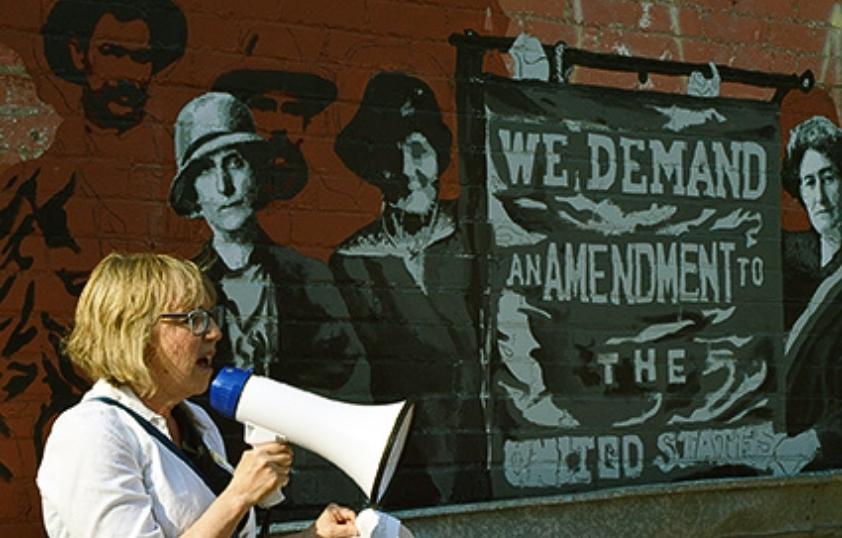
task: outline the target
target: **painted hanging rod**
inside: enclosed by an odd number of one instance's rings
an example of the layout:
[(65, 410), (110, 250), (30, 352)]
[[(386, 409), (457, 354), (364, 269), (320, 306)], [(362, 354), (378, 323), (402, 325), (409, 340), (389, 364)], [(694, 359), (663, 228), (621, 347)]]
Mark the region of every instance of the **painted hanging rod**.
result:
[[(711, 67), (706, 64), (661, 60), (649, 58), (602, 53), (568, 47), (562, 42), (552, 45), (542, 44), (549, 59), (554, 58), (558, 49), (562, 51), (561, 65), (563, 70), (577, 65), (590, 68), (637, 73), (640, 80), (645, 81), (649, 74), (688, 76), (696, 70), (708, 77), (712, 76)], [(726, 65), (716, 64), (721, 81), (777, 89), (775, 100), (791, 89), (798, 89), (806, 93), (811, 90), (815, 81), (812, 71), (806, 70), (801, 75), (770, 73), (736, 68)], [(471, 30), (466, 30), (464, 34), (452, 34), (449, 39), (450, 44), (457, 47), (464, 47), (484, 52), (489, 50), (508, 51), (516, 39), (511, 37), (482, 36)], [(551, 61), (551, 78), (558, 79), (559, 62)]]

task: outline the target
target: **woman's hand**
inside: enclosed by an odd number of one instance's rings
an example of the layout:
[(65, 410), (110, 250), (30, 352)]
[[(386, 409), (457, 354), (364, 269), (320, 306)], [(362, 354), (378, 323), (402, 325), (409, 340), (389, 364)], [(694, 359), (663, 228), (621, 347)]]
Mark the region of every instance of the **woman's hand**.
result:
[(246, 450), (242, 453), (240, 461), (234, 470), (233, 476), (223, 495), (227, 493), (241, 500), (249, 508), (255, 505), (264, 497), (278, 488), (284, 486), (288, 483), (290, 470), (293, 460), (293, 450), (288, 444), (280, 442), (269, 442), (255, 445), (252, 449)]
[[(293, 460), (293, 452), (288, 444), (276, 442), (257, 444), (252, 449), (244, 451), (228, 485), (202, 516), (184, 533), (181, 537), (230, 537), (234, 532), (239, 521), (266, 495), (287, 484), (291, 465)], [(339, 534), (326, 536), (347, 536)]]
[(355, 525), (355, 513), (350, 509), (331, 503), (323, 511), (317, 519), (303, 534), (304, 537), (311, 538), (353, 538), (359, 536), (358, 532)]

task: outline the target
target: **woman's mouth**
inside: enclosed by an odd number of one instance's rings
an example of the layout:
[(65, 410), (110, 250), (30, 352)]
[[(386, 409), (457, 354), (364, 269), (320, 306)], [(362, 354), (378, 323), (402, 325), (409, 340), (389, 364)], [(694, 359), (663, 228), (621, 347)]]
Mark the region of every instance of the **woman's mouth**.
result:
[(203, 368), (210, 369), (212, 366), (211, 359), (207, 357), (202, 357), (197, 361), (197, 365), (201, 368)]
[(240, 199), (241, 200), (237, 200), (226, 203), (220, 206), (220, 209), (224, 210), (225, 209), (229, 209), (238, 208), (244, 206), (244, 200)]

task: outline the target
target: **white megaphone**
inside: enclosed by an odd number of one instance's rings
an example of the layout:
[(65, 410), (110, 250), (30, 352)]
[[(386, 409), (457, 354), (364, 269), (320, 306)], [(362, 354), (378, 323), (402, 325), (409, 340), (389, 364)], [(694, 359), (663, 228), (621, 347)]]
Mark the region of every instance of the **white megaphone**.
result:
[[(253, 375), (251, 371), (225, 366), (215, 377), (210, 386), (210, 405), (217, 411), (244, 424), (247, 430), (266, 430), (272, 440), (277, 436), (316, 453), (340, 468), (360, 487), (373, 504), (379, 503), (394, 474), (409, 431), (415, 405), (408, 400), (391, 404), (354, 404), (329, 399), (262, 376)], [(278, 492), (275, 500), (263, 503), (268, 506), (281, 501), (284, 497)], [(258, 433), (253, 439), (267, 436)]]

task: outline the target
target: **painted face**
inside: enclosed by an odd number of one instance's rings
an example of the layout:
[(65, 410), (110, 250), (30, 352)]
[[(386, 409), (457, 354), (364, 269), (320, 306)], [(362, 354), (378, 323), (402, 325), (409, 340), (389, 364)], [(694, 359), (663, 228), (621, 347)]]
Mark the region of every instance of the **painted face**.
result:
[(423, 134), (416, 132), (407, 136), (405, 140), (399, 144), (403, 159), (403, 174), (408, 179), (407, 189), (408, 193), (396, 201), (395, 206), (409, 213), (422, 214), (429, 212), (435, 202), (437, 194), (438, 166), (435, 150)]
[[(223, 337), (220, 328), (212, 320), (207, 332), (201, 336), (194, 335), (189, 325), (183, 322), (166, 320), (159, 320), (152, 331), (151, 344), (152, 354), (149, 360), (149, 368), (159, 394), (176, 401), (203, 393), (207, 389), (213, 373), (212, 360), (216, 350), (216, 344)], [(186, 312), (193, 308), (174, 308), (171, 312)]]
[(299, 100), (294, 96), (281, 91), (268, 91), (249, 98), (247, 103), (252, 112), (259, 133), (267, 138), (273, 135), (277, 136), (281, 134), (293, 144), (297, 146), (302, 142), (304, 130), (304, 118), (296, 109), (299, 105)]
[(203, 158), (197, 165), (199, 171), (194, 183), (199, 207), (202, 215), (213, 231), (220, 233), (228, 233), (240, 230), (253, 219), (255, 212), (254, 208), (257, 196), (257, 178), (253, 167), (237, 148), (222, 148)]
[(147, 24), (141, 20), (122, 22), (110, 14), (106, 14), (98, 22), (94, 29), (86, 51), (80, 51), (78, 45), (72, 45), (74, 62), (87, 76), (83, 94), (83, 103), (86, 117), (94, 123), (105, 128), (114, 128), (122, 132), (137, 125), (143, 119), (148, 87), (152, 77), (153, 66), (150, 45), (150, 33)]
[(301, 147), (303, 142), (305, 126), (304, 118), (300, 110), (301, 103), (298, 98), (287, 93), (279, 91), (268, 91), (250, 98), (247, 103), (253, 115), (258, 133), (266, 139), (275, 150), (275, 166), (283, 175), (284, 179), (306, 179), (308, 173), (307, 166)]
[(809, 148), (802, 158), (799, 174), (800, 180), (800, 194), (807, 210), (809, 219), (813, 227), (820, 236), (834, 235), (838, 237), (842, 232), (842, 192), (840, 192), (840, 172), (832, 162), (824, 154)]

